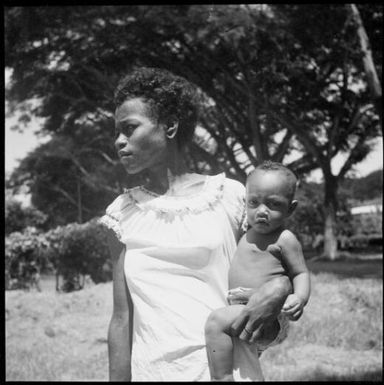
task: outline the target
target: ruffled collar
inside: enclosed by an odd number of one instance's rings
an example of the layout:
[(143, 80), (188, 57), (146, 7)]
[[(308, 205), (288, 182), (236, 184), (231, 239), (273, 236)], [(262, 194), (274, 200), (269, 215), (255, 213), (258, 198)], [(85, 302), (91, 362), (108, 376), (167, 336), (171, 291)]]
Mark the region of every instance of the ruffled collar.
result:
[[(195, 183), (198, 191), (186, 194), (182, 194), (183, 187), (174, 190), (177, 194), (170, 192), (161, 195), (148, 190), (142, 186), (138, 186), (130, 189), (124, 189), (124, 194), (127, 194), (132, 204), (134, 204), (143, 211), (153, 211), (164, 214), (169, 213), (175, 214), (192, 213), (199, 213), (215, 206), (222, 198), (225, 178), (225, 173), (212, 176), (206, 176), (203, 185), (201, 180), (196, 182), (192, 181), (189, 187)], [(185, 182), (188, 182), (188, 177)]]

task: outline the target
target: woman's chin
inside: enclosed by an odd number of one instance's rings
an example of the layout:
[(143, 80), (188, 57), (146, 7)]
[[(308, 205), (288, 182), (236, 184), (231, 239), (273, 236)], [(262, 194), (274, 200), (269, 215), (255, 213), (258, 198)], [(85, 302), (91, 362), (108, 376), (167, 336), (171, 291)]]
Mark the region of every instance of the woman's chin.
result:
[(128, 165), (123, 163), (123, 166), (128, 175), (134, 175), (139, 173), (143, 171), (143, 168), (138, 166), (132, 165)]

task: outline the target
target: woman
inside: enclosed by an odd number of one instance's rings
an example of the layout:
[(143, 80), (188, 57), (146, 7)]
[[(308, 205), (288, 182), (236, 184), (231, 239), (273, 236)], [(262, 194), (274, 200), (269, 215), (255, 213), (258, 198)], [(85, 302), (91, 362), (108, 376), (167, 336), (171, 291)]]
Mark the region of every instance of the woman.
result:
[[(224, 174), (209, 176), (189, 173), (184, 162), (184, 148), (191, 141), (197, 118), (196, 90), (186, 80), (160, 69), (142, 68), (131, 73), (120, 82), (115, 93), (116, 148), (121, 161), (129, 175), (144, 175), (144, 184), (125, 191), (109, 205), (101, 221), (110, 228), (109, 245), (113, 260), (113, 313), (108, 333), (110, 373), (110, 381), (210, 381), (204, 338), (204, 324), (211, 311), (226, 304), (227, 276), (229, 265), (239, 236), (244, 215), (244, 187), (239, 182), (225, 178)], [(290, 290), (289, 281), (282, 279), (273, 281), (252, 296), (244, 312), (233, 325), (233, 336), (239, 336), (235, 344), (239, 361), (235, 363), (235, 378), (242, 380), (263, 380), (257, 354), (247, 342), (256, 335), (258, 326), (276, 316)]]

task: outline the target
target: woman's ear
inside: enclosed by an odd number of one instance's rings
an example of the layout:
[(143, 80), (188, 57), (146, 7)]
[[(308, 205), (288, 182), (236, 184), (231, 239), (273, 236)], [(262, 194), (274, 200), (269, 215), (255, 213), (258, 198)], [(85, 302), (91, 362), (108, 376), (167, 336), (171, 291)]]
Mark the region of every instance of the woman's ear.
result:
[(173, 123), (169, 125), (166, 129), (166, 135), (168, 139), (172, 139), (176, 136), (178, 129), (178, 122), (173, 122)]

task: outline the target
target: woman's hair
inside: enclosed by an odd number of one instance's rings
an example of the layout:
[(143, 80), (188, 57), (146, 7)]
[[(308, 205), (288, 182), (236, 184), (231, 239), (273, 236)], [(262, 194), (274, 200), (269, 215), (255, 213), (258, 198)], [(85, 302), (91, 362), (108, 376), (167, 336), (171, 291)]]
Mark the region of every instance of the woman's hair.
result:
[(151, 114), (154, 119), (158, 119), (161, 123), (170, 124), (178, 122), (177, 142), (180, 148), (184, 146), (192, 139), (198, 116), (198, 102), (196, 88), (184, 78), (177, 76), (166, 70), (157, 68), (141, 67), (135, 69), (126, 76), (122, 78), (116, 88), (114, 96), (114, 100), (116, 108), (123, 104), (126, 100), (134, 98), (142, 98), (149, 105)]

